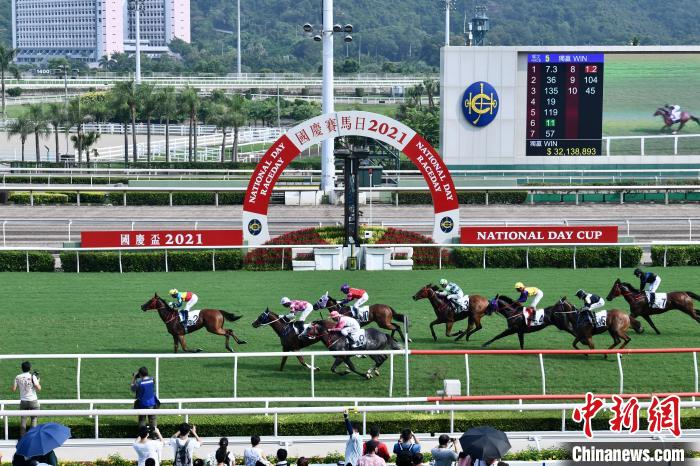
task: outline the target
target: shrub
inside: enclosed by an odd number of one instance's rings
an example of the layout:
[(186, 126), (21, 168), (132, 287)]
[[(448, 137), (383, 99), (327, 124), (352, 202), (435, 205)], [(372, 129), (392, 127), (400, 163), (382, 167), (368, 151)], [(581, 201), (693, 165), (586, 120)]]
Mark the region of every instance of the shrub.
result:
[[(292, 270), (291, 257), (292, 253), (291, 248), (277, 248), (273, 249), (263, 248), (257, 248), (247, 252), (244, 262), (246, 270), (279, 270), (283, 268), (287, 270)], [(285, 244), (296, 245), (329, 244), (326, 240), (324, 240), (314, 228), (309, 228), (283, 234), (265, 243), (271, 245), (281, 245)]]
[(459, 268), (483, 268), (483, 259), (484, 249), (478, 248), (455, 248), (452, 253), (454, 264)]
[[(207, 271), (212, 270), (212, 253), (214, 253), (215, 265), (217, 270), (238, 270), (242, 268), (242, 253), (237, 250), (212, 251), (202, 250), (194, 251), (168, 251), (168, 267), (170, 271)], [(165, 271), (165, 251), (145, 251), (143, 252), (134, 252), (122, 253), (122, 272), (142, 272)], [(119, 253), (112, 251), (95, 251), (79, 253), (80, 265), (80, 272), (119, 272)], [(77, 272), (77, 266), (76, 253), (68, 251), (60, 254), (63, 272)]]
[(54, 272), (54, 258), (50, 253), (41, 251), (32, 251), (28, 252), (18, 251), (0, 251), (0, 272), (27, 272), (27, 258), (29, 261), (29, 271), (50, 272)]
[[(489, 192), (489, 204), (524, 204), (527, 198), (527, 191), (498, 191), (496, 192)], [(408, 191), (399, 193), (399, 204), (409, 205), (424, 204), (432, 204), (431, 192), (421, 191)], [(477, 204), (482, 205), (486, 203), (486, 193), (482, 191), (468, 191), (457, 193), (459, 204)]]
[(492, 248), (487, 250), (486, 257), (486, 266), (489, 268), (526, 268), (526, 250), (523, 248)]
[[(486, 249), (486, 268), (523, 268), (527, 266), (526, 257), (530, 268), (569, 268), (573, 266), (573, 248), (543, 247), (531, 247), (528, 252), (526, 248), (514, 247), (510, 248), (496, 248)], [(576, 264), (578, 268), (607, 267), (618, 267), (620, 247), (579, 247), (576, 251)], [(456, 248), (453, 252), (453, 258), (456, 266), (462, 268), (483, 268), (483, 248)], [(638, 247), (622, 247), (622, 267), (634, 267), (639, 264), (642, 256), (642, 249)], [(700, 248), (698, 248), (698, 257), (700, 260)]]
[[(413, 247), (413, 253), (414, 269), (431, 269), (440, 267), (440, 250), (442, 257), (442, 268), (453, 266), (452, 259), (449, 249), (441, 249), (434, 247)], [(375, 244), (429, 244), (434, 243), (432, 239), (424, 235), (413, 232), (401, 230), (393, 228), (388, 228), (383, 236)]]
[[(34, 205), (42, 205), (65, 204), (68, 202), (68, 196), (64, 194), (47, 192), (33, 193)], [(12, 192), (8, 198), (9, 201), (18, 204), (31, 204), (30, 194), (27, 192)]]
[(666, 254), (666, 266), (675, 266), (700, 265), (700, 246), (652, 246), (651, 250), (652, 264), (654, 266), (664, 266), (664, 254)]
[(23, 91), (22, 88), (18, 87), (11, 87), (13, 88), (9, 88), (6, 90), (6, 94), (10, 97), (20, 97)]

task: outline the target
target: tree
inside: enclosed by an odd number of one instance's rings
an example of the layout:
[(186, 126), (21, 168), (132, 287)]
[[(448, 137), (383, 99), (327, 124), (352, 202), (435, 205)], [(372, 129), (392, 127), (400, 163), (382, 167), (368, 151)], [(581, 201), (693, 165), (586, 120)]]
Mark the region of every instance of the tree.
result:
[(196, 161), (197, 157), (197, 114), (201, 102), (198, 94), (196, 90), (188, 86), (181, 93), (179, 98), (181, 106), (187, 109), (189, 117), (189, 125), (188, 156), (188, 161), (191, 162)]
[(8, 124), (6, 129), (8, 140), (13, 136), (19, 136), (21, 143), (21, 159), (23, 163), (25, 160), (25, 144), (28, 137), (32, 132), (32, 122), (26, 112), (20, 115), (13, 121)]
[(222, 130), (222, 140), (220, 154), (220, 162), (224, 162), (226, 142), (228, 129), (231, 125), (231, 119), (228, 107), (225, 102), (225, 99), (219, 100), (211, 100), (207, 105), (207, 112), (209, 115), (209, 121)]
[(237, 94), (231, 97), (228, 101), (228, 111), (230, 118), (230, 124), (233, 128), (233, 137), (232, 155), (231, 159), (233, 163), (238, 161), (238, 152), (239, 132), (240, 128), (248, 122), (250, 115), (250, 109), (249, 102), (244, 96)]
[(435, 106), (434, 102), (434, 98), (437, 93), (439, 89), (439, 83), (433, 79), (428, 78), (423, 81), (423, 89), (424, 89), (428, 99), (428, 108), (432, 110)]
[(137, 109), (139, 102), (139, 98), (134, 81), (130, 80), (131, 81), (123, 81), (119, 82), (113, 87), (112, 92), (119, 105), (125, 105), (129, 110), (132, 133), (132, 152), (133, 162), (136, 163), (138, 157), (136, 133), (136, 119)]
[(5, 77), (8, 72), (18, 79), (19, 77), (19, 69), (13, 64), (13, 60), (16, 53), (17, 49), (8, 48), (0, 44), (0, 81), (1, 85), (0, 92), (2, 104), (2, 117), (6, 118), (5, 85)]
[(41, 135), (46, 135), (50, 133), (50, 128), (48, 122), (48, 118), (41, 104), (31, 104), (28, 111), (28, 115), (32, 125), (32, 131), (35, 136), (36, 161), (40, 163), (40, 147), (39, 140)]
[(139, 97), (139, 104), (141, 115), (146, 120), (147, 126), (147, 162), (151, 162), (151, 122), (157, 110), (158, 104), (157, 100), (158, 96), (155, 91), (155, 85), (146, 83), (138, 84), (137, 93)]
[[(59, 156), (60, 152), (59, 145), (59, 126), (69, 126), (69, 120), (66, 107), (62, 104), (58, 103), (51, 103), (48, 108), (47, 115), (47, 122), (52, 127), (55, 139), (55, 160), (58, 164), (60, 160)], [(68, 146), (65, 150), (68, 151)]]
[(88, 108), (83, 108), (81, 97), (76, 97), (69, 102), (68, 115), (69, 124), (66, 126), (76, 126), (78, 137), (74, 140), (78, 143), (76, 147), (78, 150), (78, 163), (82, 163), (82, 156), (83, 150), (82, 143), (84, 140), (84, 124), (89, 122), (94, 121), (94, 116), (88, 113)]
[(163, 88), (157, 92), (157, 101), (158, 105), (156, 111), (158, 117), (165, 120), (165, 150), (166, 162), (170, 162), (170, 148), (169, 133), (170, 121), (179, 118), (180, 112), (176, 95), (173, 87), (168, 86)]
[(78, 133), (70, 138), (73, 143), (74, 147), (80, 151), (85, 150), (86, 157), (86, 161), (89, 165), (90, 161), (90, 148), (95, 145), (97, 141), (100, 137), (100, 134), (93, 131), (90, 131), (86, 133)]

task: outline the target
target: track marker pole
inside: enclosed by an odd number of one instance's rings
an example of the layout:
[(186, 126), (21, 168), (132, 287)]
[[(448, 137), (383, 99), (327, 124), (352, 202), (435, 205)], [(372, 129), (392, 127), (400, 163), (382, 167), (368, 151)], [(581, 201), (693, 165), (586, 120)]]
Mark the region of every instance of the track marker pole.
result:
[(404, 347), (405, 351), (405, 372), (406, 394), (407, 398), (410, 394), (410, 384), (409, 382), (410, 378), (409, 359), (408, 336), (408, 323), (407, 318), (408, 317), (404, 316), (404, 331), (405, 329), (404, 337), (405, 343)]
[(470, 396), (470, 374), (469, 359), (469, 355), (465, 353), (465, 363), (466, 379), (466, 383), (465, 387), (467, 396)]
[(156, 396), (159, 396), (159, 385), (160, 359), (157, 355), (155, 361), (155, 390)]
[(394, 353), (390, 354), (390, 371), (389, 390), (389, 397), (393, 397), (394, 372)]
[(622, 362), (620, 352), (615, 355), (617, 356), (617, 360), (620, 379), (619, 388), (619, 393), (621, 394), (623, 393), (624, 385), (624, 376)]
[(80, 400), (81, 398), (81, 388), (80, 384), (81, 378), (81, 359), (79, 356), (77, 359), (77, 375), (76, 379), (77, 393), (77, 399)]
[(234, 354), (234, 372), (233, 397), (237, 399), (237, 385), (238, 365), (238, 356)]
[(543, 395), (546, 395), (546, 378), (543, 359), (543, 354), (539, 352), (538, 357), (539, 355), (539, 360), (541, 372), (542, 382), (542, 391)]
[(315, 398), (315, 355), (311, 355), (311, 396)]
[[(693, 352), (694, 377), (694, 390), (697, 394), (698, 390), (698, 368), (697, 353)], [(695, 396), (693, 396), (691, 400), (695, 401)]]

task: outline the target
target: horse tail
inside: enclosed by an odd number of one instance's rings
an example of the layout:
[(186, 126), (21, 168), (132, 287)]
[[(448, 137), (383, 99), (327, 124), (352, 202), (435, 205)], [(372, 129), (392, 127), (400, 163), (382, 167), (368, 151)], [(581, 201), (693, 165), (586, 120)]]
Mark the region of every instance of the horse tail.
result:
[(685, 293), (693, 299), (699, 301), (700, 301), (700, 295), (699, 295), (695, 293), (690, 291), (686, 291)]
[(232, 322), (237, 320), (241, 318), (242, 317), (241, 315), (237, 315), (221, 310), (220, 312), (226, 321), (230, 321)]
[(696, 117), (692, 115), (690, 115), (690, 118), (694, 121), (700, 125), (700, 118)]
[(407, 316), (404, 315), (397, 312), (396, 312), (394, 308), (390, 306), (388, 306), (391, 311), (392, 315), (392, 320), (398, 321), (403, 323), (405, 320), (406, 326), (407, 328), (409, 323)]

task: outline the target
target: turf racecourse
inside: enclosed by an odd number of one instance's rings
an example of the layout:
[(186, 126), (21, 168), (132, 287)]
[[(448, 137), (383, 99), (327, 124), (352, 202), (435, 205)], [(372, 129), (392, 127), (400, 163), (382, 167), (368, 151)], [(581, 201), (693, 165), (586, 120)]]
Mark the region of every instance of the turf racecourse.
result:
[[(266, 305), (278, 311), (279, 296), (313, 300), (328, 289), (333, 293), (344, 281), (368, 289), (372, 303), (389, 303), (411, 319), (412, 348), (478, 348), (480, 344), (506, 327), (504, 319), (496, 314), (483, 320), (484, 329), (466, 343), (444, 338), (444, 326), (436, 327), (440, 339), (433, 343), (427, 324), (435, 317), (427, 301), (414, 302), (411, 297), (421, 285), (444, 277), (459, 282), (467, 291), (491, 296), (498, 292), (512, 294), (513, 282), (520, 280), (543, 288), (547, 306), (564, 294), (572, 298), (579, 287), (605, 295), (616, 277), (633, 278), (630, 269), (536, 270), (493, 269), (397, 272), (332, 272), (307, 274), (287, 272), (221, 272), (117, 274), (2, 274), (3, 284), (9, 298), (0, 312), (3, 324), (0, 354), (35, 353), (170, 353), (173, 344), (157, 314), (141, 312), (139, 306), (156, 291), (164, 294), (171, 287), (197, 291), (202, 307), (220, 307), (245, 316), (232, 327), (250, 344), (235, 348), (240, 351), (279, 351), (279, 341), (268, 328), (253, 329), (250, 324)], [(161, 361), (161, 397), (204, 397), (232, 395), (232, 361), (219, 359)], [(472, 356), (471, 361), (472, 394), (540, 393), (539, 369), (536, 356), (506, 356)], [(575, 356), (545, 356), (549, 393), (559, 393), (616, 391), (618, 384), (616, 360), (603, 361), (601, 357)], [(692, 356), (688, 354), (670, 355), (629, 355), (624, 358), (626, 392), (693, 390)], [(291, 359), (282, 375), (278, 372), (279, 358), (239, 360), (238, 396), (306, 396), (310, 394), (309, 372)], [(129, 375), (142, 364), (153, 368), (153, 360), (83, 361), (81, 398), (128, 398)], [(700, 326), (678, 310), (654, 318), (662, 334), (632, 334), (631, 348), (699, 346)], [(465, 378), (463, 357), (413, 356), (411, 360), (411, 395), (433, 395), (445, 378)], [(379, 378), (367, 381), (355, 376), (339, 377), (329, 372), (331, 359), (317, 359), (322, 369), (316, 380), (316, 395), (386, 396), (388, 392), (388, 363)], [(75, 398), (75, 361), (37, 361), (33, 361), (43, 378), (43, 398)], [(699, 268), (672, 268), (661, 270), (663, 291), (690, 289), (700, 293), (697, 277)], [(570, 348), (571, 336), (552, 328), (526, 336), (526, 348)], [(200, 331), (187, 337), (189, 344), (209, 352), (223, 352), (223, 338)], [(403, 357), (396, 359), (394, 394), (405, 394)], [(18, 371), (18, 361), (0, 363), (0, 380), (10, 381)], [(492, 349), (518, 349), (516, 335), (492, 344)], [(611, 344), (608, 334), (595, 337), (599, 348)], [(367, 368), (369, 360), (356, 360), (360, 368)], [(614, 306), (626, 309), (625, 303), (618, 298)]]

